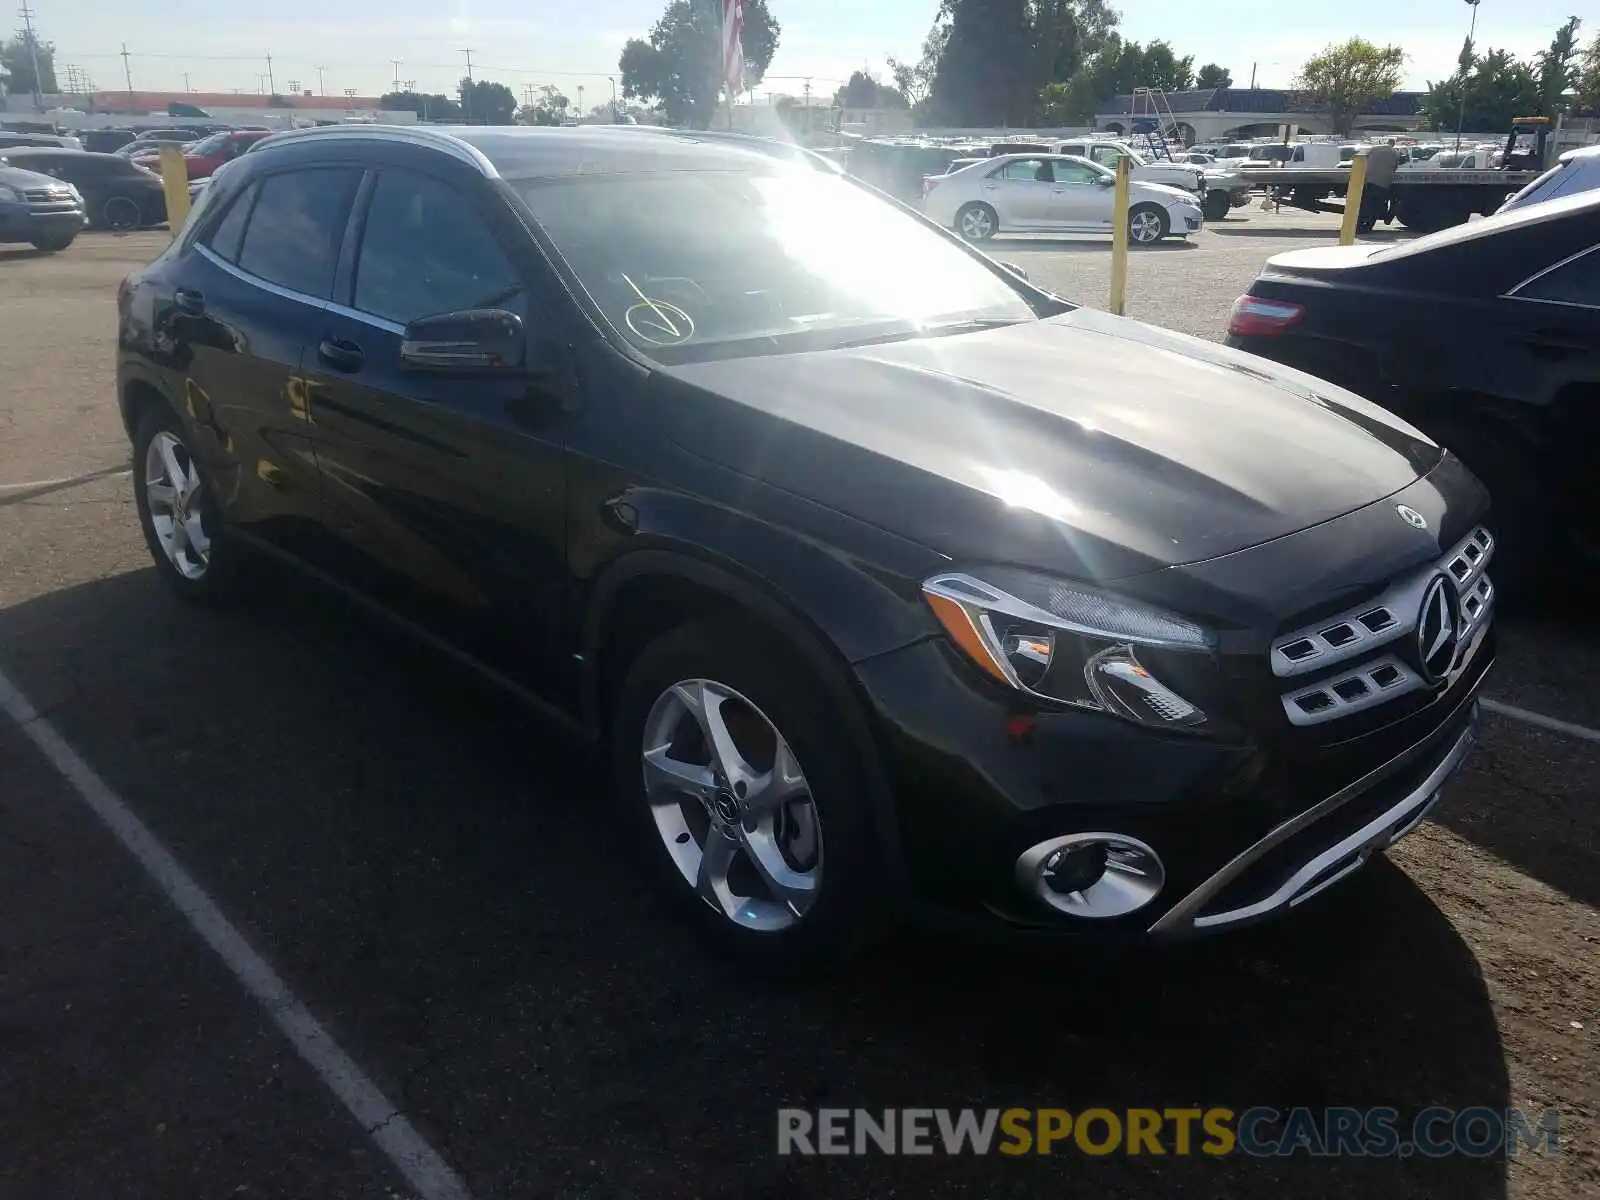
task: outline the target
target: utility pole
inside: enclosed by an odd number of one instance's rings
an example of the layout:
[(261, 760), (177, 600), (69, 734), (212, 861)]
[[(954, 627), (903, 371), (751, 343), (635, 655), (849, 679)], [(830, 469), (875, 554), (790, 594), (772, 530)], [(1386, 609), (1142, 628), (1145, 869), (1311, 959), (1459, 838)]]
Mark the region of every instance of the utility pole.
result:
[(390, 59), (393, 69), (393, 85), (395, 93), (400, 91), (400, 82), (398, 70), (403, 60), (395, 59)]
[(1252, 67), (1250, 81), (1250, 88), (1255, 90), (1257, 75), (1257, 64), (1253, 62)]
[(581, 121), (584, 114), (584, 85), (577, 85), (577, 96), (578, 100), (577, 111), (577, 118)]
[(809, 135), (811, 128), (811, 103), (812, 81), (808, 76), (803, 83), (803, 127), (804, 135)]
[(326, 95), (324, 79), (324, 74), (327, 68), (323, 65), (319, 65), (314, 68), (317, 72), (318, 78), (318, 94), (324, 96)]
[(133, 106), (133, 86), (131, 77), (130, 54), (124, 41), (121, 50), (120, 55), (123, 60), (124, 66), (126, 88), (128, 93), (130, 110)]
[[(1467, 93), (1467, 81), (1464, 68), (1461, 72), (1461, 89), (1455, 145), (1455, 150), (1459, 153), (1461, 142), (1461, 137), (1464, 124), (1464, 116)], [(1467, 43), (1471, 44), (1475, 36), (1475, 26), (1479, 0), (1467, 0), (1472, 12)]]
[(192, 88), (190, 84), (190, 76), (188, 72), (183, 72), (184, 86), (185, 93), (191, 92)]
[(465, 55), (466, 63), (466, 86), (461, 90), (463, 105), (463, 119), (466, 124), (471, 124), (471, 100), (474, 83), (472, 71), (472, 48), (465, 48), (459, 51)]
[(37, 50), (38, 39), (32, 23), (33, 13), (25, 0), (19, 14), (23, 20), (25, 35), (28, 45), (33, 73), (33, 85), (32, 92), (35, 110), (42, 108), (40, 70)]
[(269, 94), (276, 94), (275, 78), (273, 72), (272, 61), (272, 55), (268, 52), (265, 58), (267, 69), (267, 78)]

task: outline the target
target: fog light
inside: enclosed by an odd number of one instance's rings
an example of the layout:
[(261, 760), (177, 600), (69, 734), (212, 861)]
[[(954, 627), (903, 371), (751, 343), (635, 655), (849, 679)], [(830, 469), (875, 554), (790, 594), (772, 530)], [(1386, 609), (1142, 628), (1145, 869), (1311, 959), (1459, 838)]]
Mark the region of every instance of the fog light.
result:
[(1157, 897), (1165, 882), (1165, 870), (1156, 852), (1138, 839), (1112, 833), (1081, 833), (1058, 837), (1035, 845), (1018, 858), (1016, 869), (1018, 883), (1029, 893), (1062, 913), (1085, 919), (1109, 919), (1124, 916), (1143, 908)]

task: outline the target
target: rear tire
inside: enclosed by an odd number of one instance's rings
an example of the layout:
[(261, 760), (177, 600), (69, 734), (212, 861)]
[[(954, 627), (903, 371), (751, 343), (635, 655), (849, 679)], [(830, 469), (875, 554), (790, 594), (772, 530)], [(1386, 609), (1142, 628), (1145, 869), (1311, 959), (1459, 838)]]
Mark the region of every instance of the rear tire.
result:
[[(139, 422), (133, 438), (133, 481), (139, 525), (163, 582), (187, 601), (214, 604), (228, 601), (237, 593), (242, 547), (227, 539), (214, 485), (200, 460), (192, 452), (190, 435), (181, 421), (168, 407), (153, 407)], [(188, 482), (187, 488), (173, 484), (176, 477)]]
[[(767, 976), (810, 975), (843, 962), (884, 932), (883, 863), (864, 774), (848, 749), (851, 737), (809, 665), (778, 635), (732, 617), (679, 627), (648, 646), (629, 667), (616, 693), (611, 715), (611, 758), (616, 793), (665, 898), (721, 953)], [(793, 815), (782, 834), (770, 816), (765, 823), (743, 804), (764, 794), (758, 782), (743, 788), (740, 778), (770, 778), (776, 739), (788, 746), (800, 785), (782, 811)], [(718, 718), (752, 772), (717, 770), (720, 759), (700, 732)], [(669, 749), (671, 764), (698, 763), (708, 782), (702, 793), (677, 787), (678, 771), (653, 770), (647, 787), (646, 750), (658, 764)], [(698, 886), (715, 844), (735, 865), (722, 867), (720, 891)], [(780, 891), (768, 883), (788, 866), (792, 884), (814, 871), (805, 890)], [(756, 835), (769, 864), (775, 848), (784, 854), (775, 873), (757, 869)], [(811, 857), (791, 858), (788, 850), (808, 837)], [(682, 687), (701, 698), (700, 709), (681, 703)], [(695, 714), (711, 709), (721, 716), (704, 720)], [(726, 806), (744, 815), (730, 820)]]
[(1214, 222), (1221, 221), (1227, 218), (1231, 210), (1231, 194), (1226, 191), (1217, 189), (1207, 191), (1203, 207), (1204, 215), (1207, 221)]
[(1544, 483), (1533, 451), (1512, 432), (1481, 422), (1438, 422), (1429, 428), (1430, 435), (1457, 455), (1491, 492), (1491, 526), (1498, 543), (1488, 571), (1497, 591), (1509, 600), (1522, 600), (1536, 592), (1549, 573), (1555, 541), (1555, 509), (1548, 484)]
[(991, 206), (980, 202), (965, 204), (957, 213), (954, 224), (955, 231), (966, 240), (973, 242), (984, 242), (990, 240), (998, 230), (999, 224), (997, 214)]

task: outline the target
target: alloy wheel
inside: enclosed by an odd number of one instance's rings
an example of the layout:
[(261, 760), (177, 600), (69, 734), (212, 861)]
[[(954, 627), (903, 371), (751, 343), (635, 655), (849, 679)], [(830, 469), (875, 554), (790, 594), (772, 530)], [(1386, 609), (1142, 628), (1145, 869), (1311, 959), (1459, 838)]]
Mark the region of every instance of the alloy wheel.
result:
[(819, 894), (823, 862), (820, 816), (797, 757), (775, 725), (751, 701), (726, 685), (708, 679), (687, 679), (671, 685), (656, 699), (645, 722), (641, 756), (646, 799), (666, 851), (680, 875), (709, 906), (740, 927), (769, 933), (789, 928), (803, 918)]
[(168, 562), (187, 580), (200, 580), (210, 566), (211, 544), (204, 520), (201, 483), (196, 464), (179, 438), (164, 430), (156, 433), (149, 443), (145, 457), (144, 487), (151, 527)]
[(1141, 244), (1149, 244), (1159, 240), (1161, 236), (1161, 218), (1155, 213), (1148, 210), (1134, 213), (1130, 219), (1130, 233), (1133, 240)]
[(103, 218), (108, 229), (120, 232), (138, 228), (140, 216), (138, 206), (132, 201), (124, 197), (114, 197), (106, 201), (103, 210)]
[(966, 239), (978, 241), (987, 239), (994, 231), (994, 223), (987, 208), (975, 207), (965, 211), (961, 218), (961, 233)]

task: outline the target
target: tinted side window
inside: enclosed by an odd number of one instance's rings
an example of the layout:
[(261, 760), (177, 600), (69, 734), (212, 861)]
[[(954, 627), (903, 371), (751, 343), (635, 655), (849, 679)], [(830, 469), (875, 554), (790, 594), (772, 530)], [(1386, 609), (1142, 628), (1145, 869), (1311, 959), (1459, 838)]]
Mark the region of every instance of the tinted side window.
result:
[(519, 277), (469, 199), (451, 186), (431, 177), (399, 169), (382, 172), (372, 193), (356, 269), (353, 305), (359, 310), (402, 324), (424, 316), (489, 305), (525, 312)]
[(1600, 245), (1579, 257), (1543, 276), (1517, 293), (1518, 297), (1600, 308)]
[(1057, 160), (1052, 163), (1053, 180), (1059, 184), (1088, 185), (1094, 184), (1101, 176), (1087, 166), (1063, 160)]
[(220, 222), (216, 224), (206, 243), (212, 251), (229, 262), (237, 262), (240, 248), (249, 214), (258, 189), (257, 185), (252, 185), (234, 199)]
[(341, 238), (361, 172), (345, 168), (313, 168), (271, 176), (262, 182), (237, 261), (240, 268), (280, 286), (322, 299), (331, 293)]

